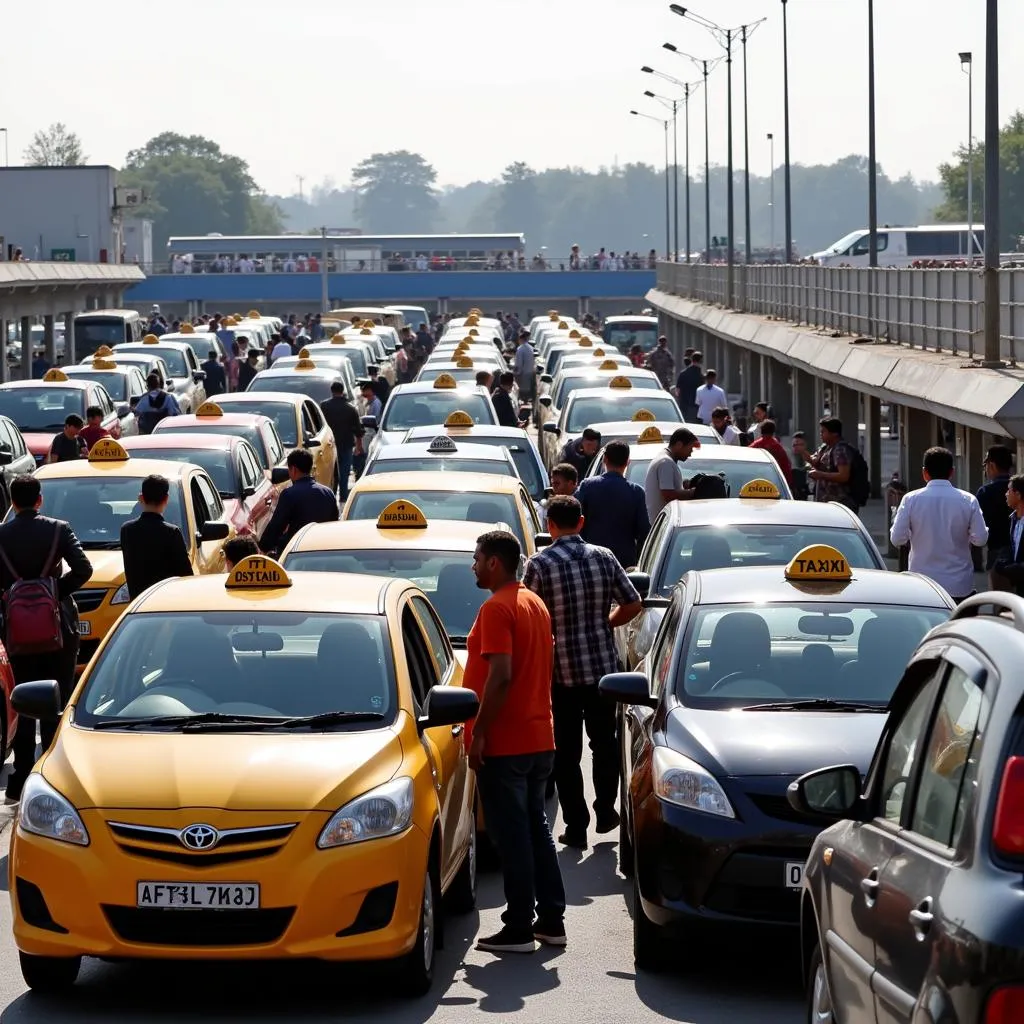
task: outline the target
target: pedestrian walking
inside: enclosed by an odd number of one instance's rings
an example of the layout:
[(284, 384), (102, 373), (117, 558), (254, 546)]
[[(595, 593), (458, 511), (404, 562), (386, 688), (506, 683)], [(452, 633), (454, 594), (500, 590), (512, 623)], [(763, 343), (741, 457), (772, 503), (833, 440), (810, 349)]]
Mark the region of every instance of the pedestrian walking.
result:
[(242, 392), (246, 391), (253, 379), (258, 374), (258, 367), (259, 353), (255, 350), (250, 350), (247, 354), (246, 359), (240, 362), (238, 369), (238, 390)]
[(336, 521), (339, 517), (338, 498), (331, 489), (313, 480), (311, 474), (313, 467), (313, 457), (307, 449), (295, 449), (287, 455), (287, 468), (291, 485), (282, 491), (270, 522), (265, 529), (260, 539), (260, 547), (267, 554), (278, 553), (300, 528), (312, 522), (323, 522)]
[(499, 426), (519, 428), (525, 424), (520, 419), (518, 409), (512, 399), (512, 390), (515, 385), (515, 375), (510, 371), (503, 371), (498, 378), (498, 385), (492, 396), (492, 403), (497, 415)]
[[(534, 349), (529, 340), (529, 331), (521, 330), (518, 335), (518, 341), (513, 361), (513, 370), (521, 402), (532, 408), (536, 395), (536, 358)], [(529, 420), (529, 413), (527, 413), (527, 423)]]
[(665, 389), (670, 389), (673, 383), (675, 362), (674, 358), (668, 348), (668, 340), (666, 336), (659, 336), (656, 346), (647, 356), (647, 365), (654, 372)]
[(187, 545), (181, 531), (176, 524), (166, 522), (164, 517), (169, 502), (170, 486), (166, 478), (159, 475), (149, 475), (143, 480), (138, 499), (142, 507), (141, 515), (121, 525), (120, 542), (129, 597), (133, 599), (151, 586), (165, 579), (194, 575)]
[(817, 451), (807, 457), (812, 468), (807, 475), (814, 483), (814, 501), (836, 501), (856, 511), (858, 507), (852, 496), (851, 477), (854, 455), (852, 446), (842, 438), (842, 421), (833, 417), (825, 417), (819, 423), (821, 444)]
[(293, 355), (294, 351), (292, 345), (288, 339), (278, 334), (273, 334), (271, 341), (272, 347), (269, 352), (268, 366), (271, 366), (277, 359)]
[(612, 441), (606, 446), (603, 461), (604, 471), (600, 476), (588, 478), (581, 483), (576, 493), (584, 518), (581, 536), (587, 543), (609, 548), (624, 569), (636, 566), (639, 554), (650, 528), (644, 489), (640, 485), (628, 481), (625, 476), (629, 461), (629, 446), (621, 441)]
[(683, 475), (679, 463), (687, 461), (697, 443), (697, 437), (687, 428), (678, 428), (673, 432), (665, 449), (653, 459), (646, 474), (644, 488), (649, 521), (652, 525), (664, 507), (672, 500), (686, 500), (695, 497), (695, 489), (684, 487)]
[(712, 411), (711, 418), (711, 424), (714, 430), (719, 434), (722, 444), (740, 446), (741, 442), (741, 432), (732, 423), (728, 408), (724, 406), (719, 406)]
[(690, 364), (683, 369), (677, 377), (676, 386), (676, 397), (682, 414), (686, 422), (698, 422), (697, 393), (705, 379), (702, 365), (703, 355), (700, 351), (694, 351), (690, 357)]
[(319, 403), (324, 417), (334, 436), (336, 449), (338, 488), (341, 501), (346, 501), (349, 493), (349, 480), (353, 465), (354, 456), (362, 454), (365, 431), (358, 412), (348, 400), (343, 382), (335, 381), (331, 385), (331, 398)]
[(896, 511), (889, 537), (894, 546), (910, 545), (909, 570), (927, 576), (944, 589), (958, 603), (974, 593), (974, 568), (971, 546), (984, 546), (988, 539), (988, 530), (977, 498), (968, 492), (955, 488), (951, 481), (954, 471), (954, 458), (950, 450), (934, 446), (925, 452), (922, 471), (925, 487), (906, 493)]
[(809, 480), (809, 474), (811, 467), (810, 458), (812, 453), (808, 450), (805, 432), (801, 431), (795, 431), (792, 438), (792, 460), (794, 488), (794, 499), (799, 500), (808, 500), (811, 496), (813, 482)]
[[(774, 458), (790, 487), (794, 489), (794, 479), (792, 465), (784, 446), (778, 439), (776, 423), (770, 419), (764, 419), (759, 422), (759, 434), (750, 444), (750, 447), (766, 450)], [(754, 427), (756, 433), (758, 427)]]
[(89, 406), (86, 411), (86, 424), (79, 432), (79, 437), (84, 443), (87, 453), (98, 440), (111, 436), (109, 431), (102, 427), (103, 411), (99, 406)]
[[(9, 488), (14, 515), (0, 526), (0, 590), (3, 594), (6, 645), (16, 684), (42, 679), (56, 679), (63, 706), (72, 694), (79, 647), (78, 610), (72, 595), (90, 579), (94, 570), (69, 524), (40, 514), (42, 495), (40, 480), (28, 474), (16, 476)], [(36, 727), (33, 719), (20, 718), (14, 741), (14, 766), (5, 791), (9, 801), (19, 801), (24, 784), (35, 763)], [(50, 634), (51, 643), (34, 643), (35, 651), (25, 650), (29, 637), (22, 625), (38, 626), (40, 611), (48, 611), (46, 606), (52, 603), (54, 618), (59, 617), (59, 624)], [(58, 719), (40, 720), (41, 743), (44, 750), (51, 746)], [(17, 591), (33, 581), (42, 581), (42, 585), (24, 590), (26, 599), (32, 589), (46, 593), (32, 593), (33, 603), (23, 602)], [(62, 562), (69, 571), (61, 573)]]
[(708, 369), (704, 375), (704, 384), (697, 388), (695, 394), (695, 400), (698, 421), (706, 425), (711, 425), (712, 415), (715, 409), (721, 407), (728, 407), (728, 400), (726, 392), (717, 384), (717, 372), (713, 369)]
[(45, 461), (49, 464), (70, 461), (76, 461), (88, 454), (88, 447), (85, 439), (81, 437), (80, 433), (84, 426), (84, 420), (76, 414), (69, 414), (65, 419), (62, 432), (56, 435), (52, 442)]
[(581, 478), (585, 475), (601, 445), (601, 432), (587, 426), (578, 439), (568, 441), (560, 451), (556, 460), (557, 463), (568, 463), (574, 467)]
[(487, 829), (501, 861), (506, 907), (502, 917), (503, 927), (495, 934), (479, 939), (477, 948), (493, 952), (534, 952), (536, 941), (555, 946), (565, 946), (565, 893), (545, 806), (545, 786), (555, 763), (551, 681), (553, 666), (552, 619), (543, 601), (516, 580), (522, 552), (518, 541), (507, 531), (495, 531), (479, 536), (472, 565), (477, 587), (492, 592), (481, 607), (467, 639), (467, 661), (463, 683), (480, 697), (479, 712), (465, 727), (470, 764), (475, 771)]
[(987, 481), (979, 489), (976, 494), (989, 534), (985, 567), (990, 573), (996, 561), (1005, 556), (1005, 550), (1010, 544), (1010, 520), (1006, 513), (1007, 505), (1007, 495), (1014, 456), (1008, 447), (996, 444), (988, 448), (983, 466)]
[(579, 475), (576, 469), (572, 464), (563, 462), (555, 465), (549, 475), (551, 495), (540, 502), (539, 517), (542, 531), (547, 531), (547, 508), (552, 497), (559, 496), (573, 496), (577, 489), (579, 481)]
[(218, 359), (216, 351), (212, 349), (208, 352), (207, 358), (201, 365), (201, 369), (206, 375), (204, 382), (205, 389), (208, 399), (227, 392), (227, 378), (224, 368)]
[(147, 392), (140, 400), (134, 410), (140, 434), (147, 435), (152, 433), (158, 423), (164, 418), (181, 414), (181, 408), (175, 397), (164, 390), (161, 379), (155, 372), (147, 376)]
[(555, 642), (555, 656), (551, 690), (555, 737), (555, 779), (565, 825), (559, 842), (578, 849), (586, 849), (591, 816), (586, 804), (581, 766), (584, 727), (592, 750), (595, 826), (600, 835), (613, 831), (620, 822), (615, 807), (619, 785), (619, 759), (615, 705), (600, 693), (598, 684), (602, 676), (621, 670), (613, 631), (636, 617), (642, 609), (641, 598), (610, 549), (586, 543), (580, 535), (585, 523), (580, 504), (574, 497), (560, 496), (552, 499), (548, 509), (548, 528), (554, 542), (529, 559), (522, 584), (541, 598), (550, 613)]

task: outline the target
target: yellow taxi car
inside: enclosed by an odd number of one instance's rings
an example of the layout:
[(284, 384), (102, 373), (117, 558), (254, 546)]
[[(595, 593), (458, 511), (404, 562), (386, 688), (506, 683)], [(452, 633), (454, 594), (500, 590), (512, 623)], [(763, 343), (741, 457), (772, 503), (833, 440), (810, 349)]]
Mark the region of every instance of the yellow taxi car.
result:
[(90, 451), (88, 459), (49, 464), (37, 469), (46, 514), (69, 522), (93, 566), (93, 574), (86, 586), (73, 594), (80, 613), (79, 667), (86, 664), (129, 603), (120, 539), (120, 527), (142, 511), (138, 501), (142, 480), (153, 473), (164, 476), (170, 483), (170, 498), (164, 517), (179, 528), (184, 538), (195, 574), (224, 572), (223, 543), (234, 534), (223, 500), (209, 474), (198, 465), (131, 456), (118, 441), (101, 438)]
[[(36, 991), (66, 990), (77, 979), (82, 957), (181, 960), (297, 959), (398, 961), (398, 982), (411, 994), (423, 994), (432, 982), (435, 951), (442, 941), (441, 897), (468, 911), (475, 903), (475, 787), (460, 729), (477, 712), (477, 696), (461, 686), (462, 670), (424, 593), (408, 581), (338, 575), (328, 586), (322, 573), (289, 573), (268, 558), (252, 555), (227, 575), (173, 579), (154, 586), (133, 602), (84, 675), (63, 714), (54, 743), (26, 781), (8, 859), (15, 934), (25, 981)], [(20, 713), (36, 717), (59, 713), (57, 683), (39, 680), (15, 689), (11, 699)]]
[(550, 544), (550, 537), (543, 533), (533, 501), (520, 478), (468, 472), (405, 471), (393, 473), (384, 472), (362, 477), (353, 485), (341, 515), (341, 520), (377, 520), (389, 505), (412, 497), (419, 511), (430, 520), (456, 520), (461, 522), (504, 523), (516, 537), (526, 557), (532, 556), (538, 547)]

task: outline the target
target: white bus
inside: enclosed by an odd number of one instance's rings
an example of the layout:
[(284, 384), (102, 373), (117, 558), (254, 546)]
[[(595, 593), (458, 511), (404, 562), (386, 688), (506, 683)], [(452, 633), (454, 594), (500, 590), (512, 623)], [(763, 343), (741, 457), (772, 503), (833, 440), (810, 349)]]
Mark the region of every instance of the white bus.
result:
[[(940, 224), (909, 227), (881, 226), (877, 232), (878, 267), (910, 267), (917, 261), (939, 260), (944, 261), (969, 260), (972, 255), (968, 239), (970, 228), (965, 224)], [(869, 233), (867, 229), (859, 229), (848, 234), (826, 249), (812, 255), (821, 266), (869, 267)], [(980, 259), (984, 253), (984, 227), (973, 226), (973, 259)]]

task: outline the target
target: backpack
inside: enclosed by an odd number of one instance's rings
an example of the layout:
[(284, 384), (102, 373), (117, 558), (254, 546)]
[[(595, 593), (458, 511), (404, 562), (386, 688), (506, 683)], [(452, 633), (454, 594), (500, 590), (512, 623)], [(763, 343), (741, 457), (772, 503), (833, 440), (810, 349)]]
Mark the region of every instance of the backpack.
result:
[(147, 394), (150, 407), (138, 414), (138, 424), (140, 434), (147, 435), (153, 432), (158, 422), (170, 414), (170, 409), (166, 401), (166, 393), (161, 391), (155, 398)]
[(60, 535), (60, 524), (57, 524), (49, 553), (38, 579), (24, 579), (16, 573), (5, 551), (0, 547), (0, 557), (14, 580), (3, 597), (5, 632), (5, 643), (9, 654), (14, 656), (53, 653), (62, 649), (64, 644), (58, 582), (50, 573), (54, 566)]
[(850, 498), (858, 509), (866, 505), (870, 497), (870, 476), (868, 464), (857, 446), (848, 445), (850, 461), (850, 474), (848, 484)]

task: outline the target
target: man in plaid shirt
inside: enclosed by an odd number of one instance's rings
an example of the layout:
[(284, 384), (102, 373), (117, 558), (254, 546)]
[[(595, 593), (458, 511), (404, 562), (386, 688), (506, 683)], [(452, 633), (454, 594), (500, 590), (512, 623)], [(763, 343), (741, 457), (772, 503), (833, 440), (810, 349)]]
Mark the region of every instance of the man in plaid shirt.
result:
[(555, 645), (552, 695), (555, 741), (555, 778), (566, 828), (558, 840), (565, 845), (585, 850), (590, 816), (585, 800), (581, 767), (584, 725), (592, 749), (597, 833), (611, 833), (620, 823), (615, 806), (620, 781), (615, 706), (601, 695), (597, 686), (602, 676), (621, 670), (614, 640), (614, 629), (628, 623), (640, 613), (643, 602), (614, 555), (606, 548), (585, 543), (580, 536), (584, 520), (579, 502), (569, 495), (551, 498), (546, 516), (553, 543), (528, 560), (523, 585), (542, 598), (551, 616)]

